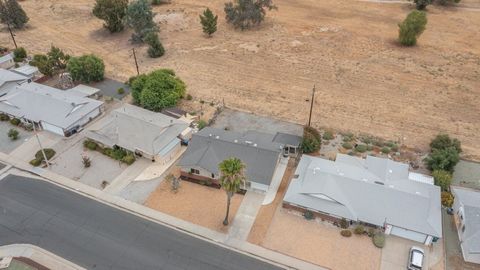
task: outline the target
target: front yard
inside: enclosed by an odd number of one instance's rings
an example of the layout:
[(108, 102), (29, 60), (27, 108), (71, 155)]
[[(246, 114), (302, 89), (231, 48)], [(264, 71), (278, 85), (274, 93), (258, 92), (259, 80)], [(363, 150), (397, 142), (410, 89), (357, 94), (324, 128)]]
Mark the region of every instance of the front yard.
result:
[[(149, 197), (145, 203), (146, 206), (167, 214), (204, 227), (224, 233), (228, 232), (228, 226), (224, 226), (222, 222), (225, 216), (226, 206), (226, 194), (223, 190), (209, 187), (198, 184), (185, 181), (181, 181), (177, 193), (171, 190), (171, 183), (167, 180), (163, 180), (153, 193)], [(243, 199), (243, 195), (237, 194), (232, 198), (230, 212), (230, 224), (233, 219)], [(178, 176), (179, 172), (176, 168), (174, 175)]]
[[(31, 138), (31, 136), (35, 133), (28, 131), (27, 132), (24, 128), (18, 127), (13, 125), (7, 121), (0, 121), (0, 151), (4, 153), (8, 154), (18, 147), (23, 143)], [(19, 133), (18, 137), (16, 140), (12, 140), (7, 136), (8, 132), (10, 129), (14, 129), (18, 131)]]

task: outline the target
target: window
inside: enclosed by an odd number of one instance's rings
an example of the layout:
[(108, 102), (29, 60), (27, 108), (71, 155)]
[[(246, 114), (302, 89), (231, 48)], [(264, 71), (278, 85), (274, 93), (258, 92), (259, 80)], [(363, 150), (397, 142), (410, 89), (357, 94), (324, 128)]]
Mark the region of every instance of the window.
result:
[(191, 174), (200, 174), (199, 170), (197, 169), (191, 168), (190, 171)]
[(463, 225), (462, 228), (462, 232), (465, 232), (465, 225)]
[(211, 175), (211, 178), (215, 178), (215, 176), (213, 172)]

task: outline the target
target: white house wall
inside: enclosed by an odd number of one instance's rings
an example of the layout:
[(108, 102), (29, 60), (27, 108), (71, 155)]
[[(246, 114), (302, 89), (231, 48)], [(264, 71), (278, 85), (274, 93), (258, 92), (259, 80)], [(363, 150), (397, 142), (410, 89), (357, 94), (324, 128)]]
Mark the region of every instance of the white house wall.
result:
[(86, 115), (84, 116), (76, 122), (69, 126), (67, 130), (69, 130), (75, 127), (75, 126), (79, 126), (82, 127), (89, 123), (90, 121), (99, 115), (100, 115), (101, 111), (100, 107), (97, 108)]

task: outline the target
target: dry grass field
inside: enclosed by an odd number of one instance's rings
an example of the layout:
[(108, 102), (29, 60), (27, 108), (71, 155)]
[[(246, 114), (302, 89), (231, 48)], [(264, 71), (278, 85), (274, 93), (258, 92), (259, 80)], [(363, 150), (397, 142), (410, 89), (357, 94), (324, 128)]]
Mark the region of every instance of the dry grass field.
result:
[[(188, 90), (196, 100), (217, 101), (224, 100), (227, 106), (304, 124), (307, 120), (311, 87), (315, 84), (318, 91), (313, 119), (314, 125), (358, 132), (364, 132), (391, 139), (400, 139), (409, 146), (425, 148), (431, 137), (440, 132), (448, 132), (462, 141), (466, 156), (480, 159), (480, 23), (480, 0), (462, 0), (462, 7), (429, 7), (427, 29), (420, 38), (418, 46), (413, 48), (401, 48), (396, 43), (397, 25), (414, 6), (407, 3), (381, 3), (353, 0), (275, 0), (279, 11), (269, 12), (264, 24), (256, 30), (236, 31), (224, 23), (223, 0), (173, 0), (171, 4), (155, 7), (156, 19), (160, 24), (162, 41), (167, 51), (164, 57), (157, 59), (148, 59), (145, 46), (138, 47), (141, 72), (145, 72), (161, 67), (173, 68), (187, 83)], [(18, 43), (32, 52), (45, 52), (52, 43), (72, 54), (93, 53), (100, 55), (106, 61), (108, 77), (123, 79), (135, 74), (128, 31), (112, 35), (102, 28), (102, 22), (90, 15), (94, 0), (24, 0), (22, 4), (30, 17), (29, 29), (16, 32)], [(219, 30), (211, 39), (203, 36), (197, 15), (207, 6), (219, 15)], [(0, 35), (0, 45), (12, 46), (4, 28)]]

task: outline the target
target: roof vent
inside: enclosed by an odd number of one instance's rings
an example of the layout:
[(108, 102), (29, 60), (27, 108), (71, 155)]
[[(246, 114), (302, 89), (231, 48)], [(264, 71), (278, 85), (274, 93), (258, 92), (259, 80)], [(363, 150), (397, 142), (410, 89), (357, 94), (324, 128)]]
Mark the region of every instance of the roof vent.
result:
[(238, 140), (236, 139), (233, 141), (236, 143), (238, 143)]
[(374, 183), (380, 185), (384, 185), (384, 183), (378, 181), (374, 181)]
[(393, 173), (393, 172), (390, 168), (389, 173)]
[(220, 137), (218, 135), (214, 138), (219, 139)]
[(258, 147), (257, 146), (256, 142), (255, 144), (253, 144), (254, 147)]
[(249, 145), (253, 143), (250, 141), (245, 141), (245, 143)]
[(212, 137), (212, 134), (209, 134), (209, 137)]
[(368, 179), (364, 178), (362, 178), (362, 181), (367, 182), (368, 182)]
[(389, 185), (390, 188), (394, 188), (394, 185)]

